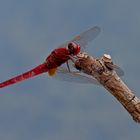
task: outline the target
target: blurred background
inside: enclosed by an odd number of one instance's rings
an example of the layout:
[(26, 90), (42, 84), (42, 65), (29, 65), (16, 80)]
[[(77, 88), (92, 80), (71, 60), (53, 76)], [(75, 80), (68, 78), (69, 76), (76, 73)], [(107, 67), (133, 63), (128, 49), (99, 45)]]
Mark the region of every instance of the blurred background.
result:
[[(139, 74), (140, 68), (140, 35), (140, 7), (139, 9), (140, 1), (136, 0), (119, 0), (115, 1), (107, 0), (106, 1), (100, 0), (31, 0), (1, 0), (0, 3), (0, 81), (4, 81), (11, 77), (26, 71), (34, 67), (43, 62), (50, 52), (59, 45), (67, 40), (93, 26), (96, 25), (101, 28), (101, 34), (90, 44), (86, 51), (91, 55), (99, 57), (106, 53), (111, 55), (115, 63), (121, 67), (125, 72), (125, 76), (122, 78), (129, 87), (140, 98), (140, 88), (139, 84), (140, 78)], [(79, 140), (91, 140), (95, 139), (102, 140), (107, 140), (111, 139), (116, 140), (126, 140), (139, 139), (140, 135), (140, 126), (134, 122), (129, 114), (125, 110), (116, 100), (111, 94), (107, 92), (104, 88), (90, 84), (79, 84), (60, 81), (54, 79), (43, 73), (42, 75), (15, 85), (0, 89), (0, 139), (5, 140)]]

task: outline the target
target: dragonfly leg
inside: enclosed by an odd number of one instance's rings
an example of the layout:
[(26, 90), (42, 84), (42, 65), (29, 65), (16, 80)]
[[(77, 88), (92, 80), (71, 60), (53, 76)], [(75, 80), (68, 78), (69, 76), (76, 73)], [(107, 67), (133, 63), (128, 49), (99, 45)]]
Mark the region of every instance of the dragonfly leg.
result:
[[(75, 63), (77, 59), (77, 57), (73, 56), (69, 55), (71, 56), (69, 56), (71, 61), (73, 62), (73, 66), (78, 70), (80, 71), (81, 69), (75, 65)], [(70, 70), (69, 65), (67, 60), (67, 66), (70, 73)]]
[(68, 61), (66, 62), (68, 70), (70, 73), (70, 69)]
[(74, 56), (69, 55), (70, 59), (73, 63), (75, 63)]

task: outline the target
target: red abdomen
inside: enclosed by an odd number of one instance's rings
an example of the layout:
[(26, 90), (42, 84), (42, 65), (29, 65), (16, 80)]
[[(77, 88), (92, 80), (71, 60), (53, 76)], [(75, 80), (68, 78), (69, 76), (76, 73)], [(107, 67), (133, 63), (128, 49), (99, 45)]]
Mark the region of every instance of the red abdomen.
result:
[(48, 70), (45, 64), (43, 64), (45, 63), (41, 64), (34, 68), (24, 73), (14, 77), (1, 83), (0, 84), (0, 88), (6, 87), (6, 86), (14, 84), (22, 81), (30, 78), (40, 74), (48, 71)]

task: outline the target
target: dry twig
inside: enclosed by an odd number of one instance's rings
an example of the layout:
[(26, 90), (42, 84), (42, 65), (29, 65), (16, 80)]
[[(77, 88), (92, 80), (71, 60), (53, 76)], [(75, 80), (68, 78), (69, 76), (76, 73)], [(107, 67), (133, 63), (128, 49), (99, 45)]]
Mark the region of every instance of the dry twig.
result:
[(115, 98), (119, 101), (130, 114), (135, 121), (139, 123), (140, 123), (140, 99), (135, 96), (134, 94), (126, 85), (120, 78), (117, 74), (114, 69), (115, 67), (110, 56), (111, 55), (105, 55), (99, 59), (91, 57), (86, 53), (81, 53), (77, 56), (77, 60), (75, 62), (75, 67), (80, 70), (89, 75), (91, 75), (98, 80), (98, 82), (102, 84)]

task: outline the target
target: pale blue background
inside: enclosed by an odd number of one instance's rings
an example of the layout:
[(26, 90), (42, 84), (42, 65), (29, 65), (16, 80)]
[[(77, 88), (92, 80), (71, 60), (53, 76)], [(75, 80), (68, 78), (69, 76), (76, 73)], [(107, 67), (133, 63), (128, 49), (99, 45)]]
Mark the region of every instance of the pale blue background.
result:
[[(112, 55), (114, 62), (123, 68), (125, 72), (123, 79), (139, 98), (140, 96), (140, 85), (139, 87), (140, 77), (139, 75), (140, 69), (140, 1), (138, 0), (55, 0), (0, 0), (0, 77), (1, 81), (8, 79), (10, 77), (23, 72), (43, 62), (44, 60), (50, 52), (52, 50), (64, 41), (93, 26), (97, 25), (101, 27), (102, 31), (98, 37), (89, 45), (88, 52), (94, 56), (100, 56), (104, 53), (108, 53)], [(134, 123), (130, 116), (125, 110), (104, 88), (92, 85), (83, 85), (72, 83), (58, 81), (47, 76), (47, 74), (44, 74), (37, 77), (9, 87), (0, 90), (0, 139), (4, 140), (95, 140), (140, 140), (140, 125)]]

